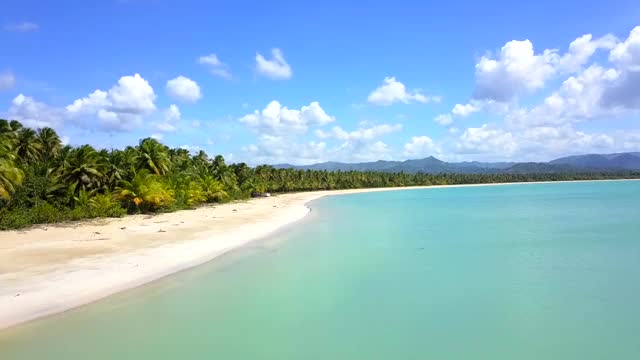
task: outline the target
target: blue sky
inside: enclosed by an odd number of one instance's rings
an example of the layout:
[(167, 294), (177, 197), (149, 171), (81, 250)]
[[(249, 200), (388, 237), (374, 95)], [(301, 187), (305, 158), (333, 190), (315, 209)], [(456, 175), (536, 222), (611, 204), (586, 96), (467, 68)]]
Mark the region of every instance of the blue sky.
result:
[(100, 148), (122, 147), (152, 135), (170, 146), (199, 150), (252, 164), (289, 162), (299, 164), (331, 160), (348, 161), (419, 158), (431, 155), (447, 160), (546, 160), (570, 154), (594, 152), (640, 151), (640, 27), (640, 6), (631, 2), (542, 1), (517, 5), (513, 2), (443, 2), (435, 4), (413, 1), (344, 3), (337, 1), (201, 1), (121, 0), (48, 2), (5, 0), (0, 15), (0, 117), (18, 119), (33, 127), (52, 126), (72, 145), (88, 143)]

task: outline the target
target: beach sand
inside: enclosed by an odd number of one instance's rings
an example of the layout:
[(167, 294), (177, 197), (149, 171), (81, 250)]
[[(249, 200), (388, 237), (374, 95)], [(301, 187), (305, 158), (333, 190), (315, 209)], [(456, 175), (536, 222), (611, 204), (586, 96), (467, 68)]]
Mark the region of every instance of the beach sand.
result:
[[(149, 282), (165, 276), (206, 262), (228, 251), (270, 234), (280, 228), (303, 218), (310, 210), (306, 203), (324, 196), (341, 194), (421, 188), (423, 187), (324, 191), (286, 194), (194, 209), (155, 215), (136, 215), (113, 219), (103, 219), (51, 225), (42, 225), (23, 230), (0, 232), (0, 329), (5, 328), (41, 317), (61, 312)], [(484, 186), (480, 184), (460, 186)]]
[(0, 232), (0, 329), (67, 310), (206, 262), (228, 251), (269, 234), (286, 225), (301, 219), (309, 212), (308, 202), (329, 195), (393, 189), (360, 189), (356, 190), (326, 191), (286, 194), (174, 212), (154, 215), (135, 215), (122, 218), (102, 219), (50, 225), (41, 225), (22, 230)]

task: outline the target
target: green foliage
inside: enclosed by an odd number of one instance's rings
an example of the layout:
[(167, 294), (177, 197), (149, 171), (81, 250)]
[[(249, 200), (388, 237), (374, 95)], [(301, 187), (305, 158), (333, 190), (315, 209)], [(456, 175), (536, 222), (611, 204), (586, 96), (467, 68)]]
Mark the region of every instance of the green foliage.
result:
[(147, 169), (152, 173), (156, 175), (164, 175), (168, 171), (170, 163), (168, 148), (153, 138), (145, 138), (140, 141), (138, 148), (139, 153), (137, 157), (137, 167), (140, 169)]
[(114, 192), (114, 196), (125, 204), (128, 209), (133, 212), (148, 211), (153, 211), (172, 204), (174, 201), (172, 190), (162, 180), (158, 175), (151, 174), (148, 169), (143, 169), (134, 174), (133, 178), (129, 181), (125, 180), (120, 180)]
[(195, 207), (203, 203), (220, 203), (247, 198), (256, 193), (282, 193), (286, 192), (377, 187), (515, 182), (602, 179), (640, 177), (640, 173), (623, 172), (617, 173), (566, 173), (532, 174), (522, 173), (473, 175), (465, 174), (416, 174), (348, 171), (344, 172), (280, 169), (265, 165), (252, 168), (243, 163), (228, 165), (220, 154), (211, 160), (203, 150), (192, 156), (185, 149), (170, 149), (153, 138), (142, 139), (137, 146), (129, 146), (122, 150), (97, 150), (88, 145), (76, 147), (62, 146), (59, 136), (50, 128), (43, 128), (36, 131), (22, 126), (19, 122), (0, 119), (0, 229), (13, 229), (38, 224), (102, 217), (119, 217), (128, 213), (169, 211)]
[(89, 203), (89, 208), (91, 213), (96, 217), (121, 217), (126, 214), (126, 210), (122, 207), (120, 202), (115, 200), (111, 194), (98, 194), (91, 199)]

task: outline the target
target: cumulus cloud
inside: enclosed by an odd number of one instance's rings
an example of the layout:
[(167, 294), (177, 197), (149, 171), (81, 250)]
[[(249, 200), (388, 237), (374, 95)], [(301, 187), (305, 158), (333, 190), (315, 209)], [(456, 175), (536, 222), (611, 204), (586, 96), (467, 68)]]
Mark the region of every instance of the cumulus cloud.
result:
[(392, 125), (388, 124), (381, 124), (366, 128), (362, 128), (349, 132), (338, 126), (333, 127), (329, 133), (319, 129), (316, 132), (316, 136), (322, 139), (329, 138), (333, 138), (345, 141), (352, 141), (369, 140), (394, 132), (402, 130), (402, 124), (396, 124)]
[(194, 103), (198, 101), (202, 96), (200, 88), (198, 84), (194, 81), (186, 77), (182, 76), (177, 77), (168, 81), (167, 80), (166, 88), (168, 95), (179, 101), (190, 103)]
[(54, 127), (62, 123), (64, 118), (64, 112), (60, 109), (55, 108), (35, 100), (31, 97), (20, 94), (12, 100), (8, 113), (9, 118), (21, 121), (26, 126), (34, 128), (50, 127)]
[(427, 156), (433, 156), (439, 154), (441, 151), (440, 147), (428, 136), (418, 136), (410, 138), (412, 140), (404, 145), (404, 155), (410, 158), (423, 158)]
[(224, 78), (225, 79), (230, 79), (232, 76), (228, 65), (219, 60), (218, 56), (212, 53), (208, 55), (202, 56), (198, 58), (198, 63), (206, 66), (209, 70), (212, 75)]
[[(540, 104), (529, 109), (523, 108), (510, 110), (506, 116), (507, 124), (527, 127), (552, 125), (556, 126), (570, 124), (592, 119), (611, 119), (631, 114), (640, 109), (640, 75), (640, 27), (635, 27), (626, 40), (619, 42), (611, 34), (594, 40), (591, 35), (585, 35), (572, 42), (569, 52), (562, 57), (560, 64), (566, 61), (580, 67), (576, 74), (570, 76)], [(613, 67), (608, 68), (594, 63), (586, 67), (583, 66), (597, 48), (611, 49), (608, 57)]]
[(484, 55), (475, 66), (476, 86), (474, 94), (475, 99), (484, 100), (507, 101), (518, 95), (531, 92), (542, 88), (547, 80), (555, 73), (555, 64), (558, 60), (557, 51), (547, 49), (539, 54), (535, 54), (531, 41), (527, 40), (521, 41), (513, 40), (506, 43), (502, 48), (496, 59)]
[(630, 33), (626, 40), (616, 45), (610, 52), (609, 60), (616, 65), (620, 75), (604, 90), (602, 100), (603, 106), (613, 107), (620, 109), (640, 109), (640, 26), (636, 26)]
[[(370, 161), (385, 159), (391, 159), (392, 149), (378, 138), (387, 134), (398, 131), (403, 127), (399, 124), (391, 125), (385, 124), (367, 127), (362, 126), (355, 130), (349, 131), (337, 126), (328, 131), (317, 130), (315, 134), (321, 141), (300, 142), (299, 138), (291, 136), (291, 133), (276, 133), (268, 134), (262, 133), (258, 138), (258, 142), (243, 148), (244, 152), (252, 157), (250, 162), (256, 164), (267, 163), (271, 164), (280, 163), (307, 164), (330, 160), (347, 162)], [(337, 144), (329, 146), (326, 140), (338, 140)]]
[(480, 111), (480, 107), (475, 104), (471, 103), (467, 103), (469, 104), (456, 104), (452, 110), (452, 114), (462, 117), (466, 117), (472, 114), (472, 113)]
[(272, 79), (288, 79), (292, 77), (292, 70), (290, 66), (286, 61), (282, 52), (280, 49), (275, 48), (271, 50), (272, 59), (268, 59), (258, 52), (255, 58), (256, 62), (256, 66), (255, 68), (258, 73), (263, 75)]
[(617, 41), (616, 37), (609, 34), (597, 39), (594, 39), (592, 34), (585, 34), (570, 43), (568, 51), (558, 60), (558, 67), (561, 71), (570, 72), (578, 72), (590, 59), (598, 49), (611, 49), (616, 45)]
[(521, 133), (516, 135), (521, 151), (537, 157), (562, 156), (569, 154), (576, 154), (598, 152), (607, 152), (613, 149), (615, 144), (614, 138), (610, 135), (598, 133), (589, 134), (582, 131), (576, 130), (570, 123), (569, 125), (532, 127), (527, 129)]
[(609, 117), (615, 117), (625, 112), (623, 108), (614, 106), (617, 102), (627, 100), (621, 95), (608, 103), (606, 91), (611, 92), (619, 81), (620, 73), (614, 69), (607, 69), (595, 64), (585, 69), (579, 74), (570, 77), (561, 84), (560, 88), (544, 99), (543, 103), (528, 109), (516, 109), (509, 112), (506, 117), (507, 122), (512, 125), (525, 126), (538, 126), (552, 124), (556, 125), (577, 122), (596, 118)]
[(494, 59), (489, 55), (483, 56), (476, 65), (476, 85), (473, 98), (477, 100), (485, 100), (501, 102), (506, 102), (523, 95), (527, 95), (544, 88), (548, 80), (559, 74), (571, 74), (581, 72), (596, 52), (601, 49), (608, 50), (612, 49), (610, 59), (624, 61), (629, 58), (627, 49), (633, 48), (633, 40), (627, 41), (627, 46), (619, 44), (617, 38), (610, 34), (595, 39), (592, 34), (584, 34), (570, 43), (567, 51), (561, 55), (557, 49), (546, 49), (536, 54), (532, 43), (528, 40), (513, 40), (506, 43)]
[(630, 70), (636, 71), (640, 71), (640, 26), (636, 26), (630, 33), (626, 40), (617, 44), (610, 52), (609, 60), (614, 63), (618, 64)]
[(0, 91), (5, 90), (11, 89), (15, 86), (16, 82), (15, 76), (13, 72), (9, 70), (5, 70), (5, 71), (0, 72)]
[(322, 126), (334, 121), (335, 118), (327, 114), (321, 107), (318, 102), (312, 102), (306, 106), (302, 106), (300, 110), (290, 109), (274, 100), (269, 103), (262, 111), (255, 110), (253, 113), (245, 115), (239, 119), (240, 122), (257, 131), (263, 133), (272, 134), (281, 134), (300, 133), (304, 132), (311, 126)]
[(65, 108), (68, 116), (75, 119), (80, 118), (86, 118), (86, 116), (97, 116), (102, 126), (107, 129), (112, 130), (128, 130), (140, 126), (142, 122), (142, 116), (153, 112), (156, 108), (154, 103), (156, 96), (154, 91), (147, 81), (138, 74), (131, 76), (124, 76), (120, 78), (117, 84), (107, 91), (97, 90), (85, 97), (76, 100)]
[(626, 109), (640, 109), (640, 71), (635, 71), (629, 70), (621, 73), (604, 91), (602, 95), (602, 104), (606, 107), (612, 107), (619, 110)]
[(504, 128), (494, 125), (484, 125), (480, 127), (466, 129), (454, 142), (449, 150), (463, 156), (485, 161), (494, 160), (544, 161), (563, 156), (574, 154), (599, 153), (609, 153), (619, 151), (639, 150), (640, 147), (634, 147), (633, 138), (629, 133), (614, 134), (600, 133), (590, 133), (575, 128), (573, 124), (549, 124), (517, 128)]
[(519, 147), (511, 132), (497, 128), (493, 128), (485, 124), (477, 128), (467, 128), (459, 138), (456, 146), (459, 153), (467, 154), (488, 153), (494, 154), (497, 153), (502, 154), (506, 157), (514, 154)]
[(391, 160), (393, 157), (393, 149), (383, 141), (378, 140), (371, 142), (346, 142), (339, 146), (334, 152), (335, 155), (331, 157), (345, 162), (367, 162), (381, 160)]
[(440, 114), (435, 117), (434, 120), (437, 123), (444, 126), (449, 125), (453, 123), (453, 119), (451, 115), (449, 114)]
[(164, 112), (164, 118), (162, 122), (156, 124), (156, 129), (161, 132), (175, 132), (177, 129), (176, 125), (181, 119), (181, 114), (179, 109), (177, 105), (171, 104)]
[(22, 21), (24, 22), (18, 22), (5, 24), (4, 29), (6, 30), (4, 31), (15, 32), (34, 32), (39, 30), (39, 26), (37, 23), (26, 21)]
[(365, 123), (361, 123), (358, 129), (351, 131), (347, 131), (338, 126), (332, 128), (331, 131), (326, 132), (321, 130), (316, 130), (316, 136), (322, 139), (335, 139), (342, 142), (334, 148), (329, 149), (327, 156), (330, 159), (339, 161), (352, 162), (383, 160), (391, 159), (392, 155), (392, 150), (386, 143), (377, 139), (383, 136), (395, 132), (402, 130), (402, 124), (380, 124), (367, 127)]
[(395, 77), (387, 77), (383, 80), (383, 84), (371, 92), (368, 98), (369, 103), (386, 106), (399, 102), (407, 104), (414, 102), (427, 103), (431, 101), (438, 102), (440, 101), (440, 97), (429, 97), (424, 95), (418, 91), (411, 92), (407, 91), (405, 86), (402, 82), (397, 81)]
[(318, 142), (312, 141), (305, 143), (298, 143), (285, 136), (269, 135), (261, 135), (258, 140), (258, 143), (244, 147), (242, 150), (251, 156), (251, 161), (255, 164), (272, 164), (289, 162), (293, 162), (297, 164), (307, 164), (319, 162), (325, 160), (327, 144), (323, 142)]

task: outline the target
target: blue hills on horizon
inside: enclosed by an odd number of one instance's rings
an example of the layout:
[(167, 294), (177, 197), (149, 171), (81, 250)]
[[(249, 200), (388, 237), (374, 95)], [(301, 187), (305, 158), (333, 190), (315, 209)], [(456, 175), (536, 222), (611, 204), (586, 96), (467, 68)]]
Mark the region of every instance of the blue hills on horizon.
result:
[(622, 153), (577, 155), (559, 158), (548, 162), (480, 162), (476, 161), (460, 162), (446, 162), (431, 156), (421, 159), (401, 161), (390, 161), (380, 160), (373, 162), (354, 163), (326, 162), (309, 165), (298, 166), (290, 164), (280, 164), (272, 165), (276, 168), (289, 168), (305, 170), (348, 171), (371, 171), (417, 173), (454, 173), (471, 174), (514, 173), (544, 173), (622, 171), (640, 171), (640, 152), (626, 152)]

